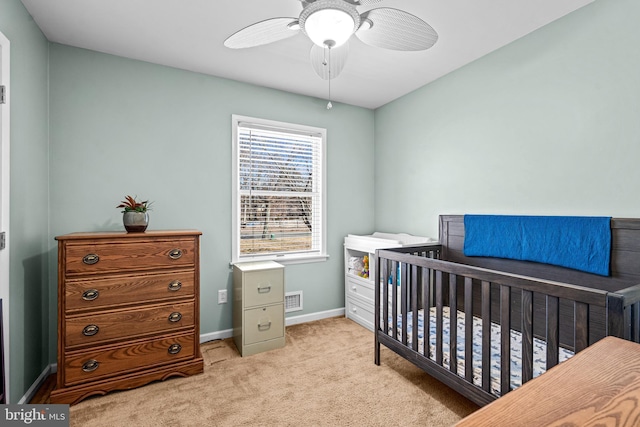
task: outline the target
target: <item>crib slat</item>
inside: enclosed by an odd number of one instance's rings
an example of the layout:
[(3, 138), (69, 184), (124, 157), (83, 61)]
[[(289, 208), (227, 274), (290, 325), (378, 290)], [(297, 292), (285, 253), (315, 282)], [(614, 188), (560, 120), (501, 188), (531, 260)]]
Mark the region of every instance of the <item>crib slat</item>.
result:
[(397, 324), (398, 320), (397, 305), (398, 307), (397, 300), (398, 296), (397, 285), (397, 279), (398, 265), (396, 261), (393, 261), (391, 274), (392, 280), (392, 285), (391, 289), (392, 293), (391, 303), (392, 317), (392, 336), (394, 340), (397, 340)]
[[(380, 364), (380, 357), (381, 345), (379, 339), (378, 333), (384, 323), (381, 324), (381, 302), (387, 301), (382, 297), (381, 292), (383, 293), (386, 286), (382, 288), (376, 285), (374, 299), (375, 297), (374, 314), (374, 362), (378, 367)], [(380, 283), (381, 277), (385, 277), (383, 265), (387, 263), (379, 258), (377, 250), (376, 252), (376, 258), (378, 261), (375, 265), (374, 283)], [(385, 315), (382, 319), (386, 319)]]
[(411, 301), (412, 323), (412, 348), (414, 351), (418, 351), (418, 312), (419, 308), (418, 301), (418, 267), (412, 264), (411, 268), (410, 289)]
[(636, 304), (632, 304), (625, 309), (624, 317), (625, 321), (625, 325), (629, 325), (625, 329), (625, 340), (636, 341), (636, 334), (634, 326), (634, 322), (637, 322), (637, 317), (638, 313), (636, 308), (637, 302)]
[(401, 293), (400, 307), (401, 313), (402, 329), (401, 333), (402, 337), (402, 344), (406, 346), (408, 342), (408, 336), (407, 329), (408, 331), (407, 308), (407, 284), (408, 280), (407, 273), (407, 263), (401, 263), (401, 287), (400, 285)]
[(607, 295), (606, 302), (607, 319), (606, 330), (606, 335), (628, 339), (630, 335), (627, 320), (627, 314), (622, 312), (624, 311), (624, 296), (612, 293)]
[[(382, 319), (380, 319), (380, 327), (385, 329), (384, 330), (388, 335), (389, 331), (389, 314), (388, 310), (389, 304), (389, 273), (388, 268), (389, 260), (380, 258), (378, 267), (381, 271), (381, 278), (377, 279), (381, 285), (381, 290), (382, 294), (380, 303), (382, 308)], [(379, 311), (374, 315), (379, 316)]]
[(465, 379), (472, 384), (473, 381), (473, 285), (471, 277), (465, 277), (464, 284), (464, 296), (465, 328)]
[(500, 288), (500, 326), (501, 330), (500, 355), (500, 371), (501, 375), (500, 382), (501, 395), (508, 393), (511, 389), (511, 384), (510, 382), (511, 374), (510, 370), (511, 366), (510, 342), (511, 316), (511, 288), (503, 284)]
[(481, 292), (481, 306), (482, 328), (482, 389), (490, 393), (490, 371), (491, 337), (491, 309), (490, 286), (490, 282), (482, 281)]
[(579, 352), (588, 346), (588, 304), (579, 302), (574, 302), (575, 312), (574, 326), (575, 336), (575, 353)]
[(559, 298), (547, 295), (546, 299), (546, 368), (547, 370), (559, 363)]
[(432, 305), (431, 301), (432, 289), (432, 269), (422, 268), (422, 298), (424, 311), (423, 328), (423, 354), (427, 357), (431, 357), (429, 344), (430, 342), (430, 321), (431, 323), (430, 309)]
[(630, 334), (634, 342), (640, 342), (640, 331), (638, 327), (639, 322), (640, 318), (640, 303), (634, 303), (631, 308), (632, 312), (632, 321), (630, 322), (631, 328)]
[[(632, 325), (633, 319), (633, 306), (629, 306), (627, 310), (624, 310), (623, 317), (625, 326), (626, 325)], [(630, 327), (625, 327), (624, 330), (624, 334), (623, 336), (625, 340), (631, 340), (632, 329), (628, 328)]]
[(450, 317), (450, 322), (449, 333), (450, 337), (449, 346), (449, 370), (457, 374), (458, 373), (457, 354), (457, 285), (456, 287), (457, 276), (453, 274), (449, 274), (449, 295)]
[(436, 358), (436, 362), (438, 365), (442, 365), (443, 357), (443, 282), (443, 273), (440, 271), (436, 271), (436, 344), (435, 352)]
[(522, 311), (521, 315), (522, 347), (522, 385), (533, 378), (533, 292), (526, 290), (522, 290), (521, 307)]

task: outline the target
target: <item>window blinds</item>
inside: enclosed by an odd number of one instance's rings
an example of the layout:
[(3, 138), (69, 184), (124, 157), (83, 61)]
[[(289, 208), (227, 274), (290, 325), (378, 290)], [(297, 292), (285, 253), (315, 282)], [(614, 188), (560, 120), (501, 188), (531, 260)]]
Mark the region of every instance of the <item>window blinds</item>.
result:
[(279, 129), (245, 123), (238, 123), (238, 175), (240, 242), (240, 257), (294, 253), (319, 253), (321, 249), (322, 223), (322, 201), (321, 152), (322, 136), (286, 129)]

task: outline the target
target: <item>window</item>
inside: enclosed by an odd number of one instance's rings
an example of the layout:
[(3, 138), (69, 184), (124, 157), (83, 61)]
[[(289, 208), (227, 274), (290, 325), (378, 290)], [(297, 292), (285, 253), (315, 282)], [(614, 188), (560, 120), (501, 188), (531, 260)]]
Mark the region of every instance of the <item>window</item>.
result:
[(285, 262), (302, 262), (326, 259), (326, 214), (325, 156), (326, 129), (232, 115), (233, 147), (233, 217), (232, 262), (263, 260), (275, 260)]

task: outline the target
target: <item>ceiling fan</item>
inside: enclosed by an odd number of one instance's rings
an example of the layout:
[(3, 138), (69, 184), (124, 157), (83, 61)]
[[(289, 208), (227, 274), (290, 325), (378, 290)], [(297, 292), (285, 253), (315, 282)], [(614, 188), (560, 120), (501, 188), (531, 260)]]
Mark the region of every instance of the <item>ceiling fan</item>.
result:
[(425, 50), (433, 46), (438, 38), (437, 32), (428, 24), (416, 16), (402, 10), (391, 8), (375, 8), (360, 14), (356, 9), (357, 6), (366, 6), (381, 2), (383, 0), (299, 0), (303, 8), (298, 18), (284, 17), (273, 18), (252, 24), (236, 32), (225, 40), (224, 45), (229, 48), (238, 49), (264, 45), (294, 36), (302, 32), (314, 43), (310, 53), (311, 64), (318, 75), (327, 81), (338, 76), (346, 62), (348, 51), (348, 41), (354, 33), (362, 42), (375, 47), (400, 51), (414, 51)]

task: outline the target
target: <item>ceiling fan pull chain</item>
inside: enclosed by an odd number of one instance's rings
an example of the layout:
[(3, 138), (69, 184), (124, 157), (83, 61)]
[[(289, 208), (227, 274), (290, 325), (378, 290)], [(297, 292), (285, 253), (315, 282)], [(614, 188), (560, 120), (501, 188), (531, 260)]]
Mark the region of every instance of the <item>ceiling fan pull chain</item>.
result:
[(331, 97), (331, 46), (327, 44), (326, 50), (327, 48), (328, 52), (328, 76), (329, 100), (326, 108), (329, 110), (332, 108)]

